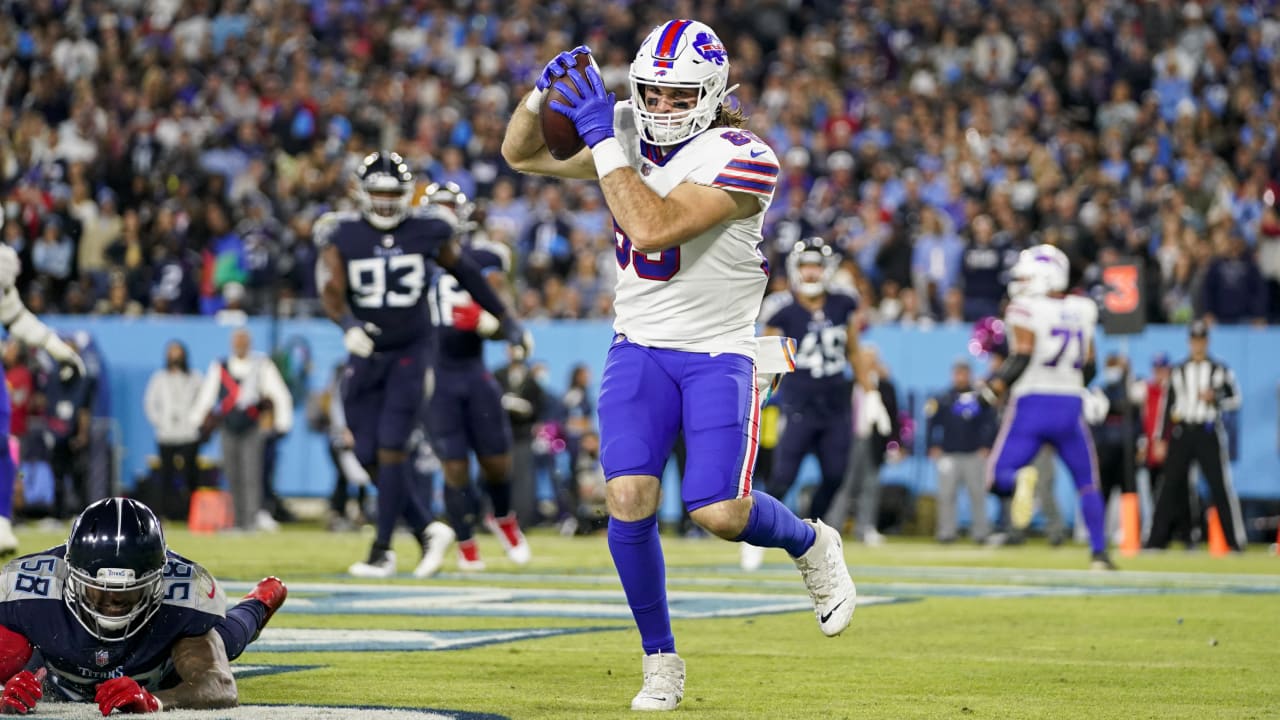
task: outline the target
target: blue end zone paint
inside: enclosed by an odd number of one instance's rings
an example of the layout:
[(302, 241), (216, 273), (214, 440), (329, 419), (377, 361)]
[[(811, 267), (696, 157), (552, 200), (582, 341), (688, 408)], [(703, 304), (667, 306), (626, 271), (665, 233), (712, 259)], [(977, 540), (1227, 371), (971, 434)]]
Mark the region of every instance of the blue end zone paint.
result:
[(260, 638), (249, 646), (248, 651), (261, 652), (359, 652), (460, 650), (525, 640), (598, 632), (629, 630), (628, 626), (564, 628), (545, 628), (439, 631), (350, 629), (267, 628)]
[[(339, 705), (335, 706), (324, 706), (325, 710), (343, 709), (353, 711), (353, 714), (357, 713), (362, 717), (369, 713), (381, 711), (389, 714), (393, 713), (397, 715), (416, 714), (432, 718), (443, 717), (452, 720), (511, 720), (509, 717), (497, 714), (427, 708), (394, 707), (386, 706), (354, 705)], [(264, 703), (255, 705), (255, 707), (274, 708), (307, 707), (303, 706)]]
[(232, 663), (233, 674), (237, 680), (308, 670), (325, 667), (321, 665), (260, 665)]
[[(632, 616), (621, 590), (560, 590), (536, 588), (506, 588), (487, 586), (300, 584), (290, 583), (291, 596), (283, 611), (292, 614), (336, 615), (341, 614), (488, 617), (547, 617), (630, 621)], [(812, 604), (808, 597), (799, 593), (800, 583), (794, 578), (788, 585), (789, 593), (765, 594), (759, 593), (670, 591), (668, 595), (671, 616), (674, 620), (741, 617), (768, 614), (812, 611)], [(860, 595), (858, 601), (859, 606), (891, 602), (892, 598)], [(227, 584), (232, 593), (238, 590), (237, 584)], [(559, 576), (560, 585), (573, 582)], [(531, 580), (545, 579), (535, 575)]]

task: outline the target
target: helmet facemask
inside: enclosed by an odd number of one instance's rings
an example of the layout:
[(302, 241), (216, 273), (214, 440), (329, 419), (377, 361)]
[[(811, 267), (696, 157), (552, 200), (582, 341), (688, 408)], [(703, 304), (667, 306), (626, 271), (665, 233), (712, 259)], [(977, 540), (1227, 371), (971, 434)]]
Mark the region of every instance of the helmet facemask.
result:
[[(728, 87), (729, 62), (723, 45), (708, 25), (687, 20), (674, 20), (655, 28), (642, 44), (630, 68), (631, 102), (636, 125), (642, 140), (656, 146), (669, 146), (681, 143), (710, 128), (732, 88)], [(669, 113), (651, 111), (647, 105), (645, 90), (648, 86), (696, 91), (696, 100), (692, 108)]]
[(787, 264), (789, 282), (794, 291), (803, 297), (816, 297), (825, 293), (830, 285), (837, 271), (838, 261), (830, 246), (814, 241), (800, 241), (788, 255)]
[(161, 607), (163, 588), (163, 565), (138, 577), (132, 568), (101, 568), (95, 577), (77, 568), (69, 566), (64, 588), (64, 601), (81, 625), (96, 638), (105, 642), (124, 640), (138, 633)]
[(381, 230), (390, 230), (402, 222), (409, 215), (414, 187), (411, 183), (404, 183), (392, 176), (384, 173), (377, 173), (365, 177), (358, 186), (356, 193), (363, 215), (370, 224)]

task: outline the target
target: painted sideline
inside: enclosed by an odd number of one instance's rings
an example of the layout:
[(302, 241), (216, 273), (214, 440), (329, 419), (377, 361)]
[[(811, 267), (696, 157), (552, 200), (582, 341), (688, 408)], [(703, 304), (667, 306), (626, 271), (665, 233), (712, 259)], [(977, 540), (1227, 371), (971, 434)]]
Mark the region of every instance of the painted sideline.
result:
[[(377, 707), (369, 706), (311, 706), (245, 705), (234, 708), (219, 710), (177, 710), (164, 712), (165, 720), (341, 720), (349, 719), (410, 720), (509, 720), (499, 715), (449, 710)], [(91, 703), (48, 703), (39, 705), (34, 713), (22, 717), (29, 718), (57, 720), (86, 720), (103, 717), (96, 705)]]

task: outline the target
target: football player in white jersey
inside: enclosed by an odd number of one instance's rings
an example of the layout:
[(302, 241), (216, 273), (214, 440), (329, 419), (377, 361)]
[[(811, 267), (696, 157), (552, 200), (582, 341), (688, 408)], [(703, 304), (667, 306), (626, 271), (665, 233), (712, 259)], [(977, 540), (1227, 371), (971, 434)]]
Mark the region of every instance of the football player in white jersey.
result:
[(1092, 437), (1084, 416), (1085, 387), (1096, 372), (1094, 337), (1098, 314), (1095, 302), (1088, 297), (1064, 295), (1069, 283), (1069, 260), (1058, 248), (1042, 244), (1023, 250), (1012, 269), (1005, 323), (1012, 335), (1011, 354), (981, 392), (986, 403), (995, 404), (998, 395), (1007, 391), (1009, 400), (988, 466), (990, 488), (999, 496), (1013, 495), (1009, 519), (1016, 530), (1028, 526), (1034, 510), (1036, 472), (1028, 467), (1043, 444), (1052, 444), (1070, 471), (1079, 493), (1082, 513), (1089, 535), (1094, 569), (1114, 569), (1106, 550), (1104, 501), (1099, 490), (1098, 467)]
[[(518, 171), (569, 178), (598, 179), (615, 223), (617, 271), (615, 336), (603, 371), (599, 399), (603, 467), (608, 479), (609, 547), (642, 640), (644, 685), (631, 704), (635, 710), (672, 710), (683, 697), (684, 661), (676, 654), (666, 598), (664, 562), (656, 518), (662, 471), (678, 432), (683, 434), (688, 451), (681, 496), (694, 521), (724, 539), (786, 549), (797, 563), (812, 597), (822, 632), (834, 636), (848, 627), (855, 605), (855, 592), (837, 532), (819, 522), (802, 521), (775, 498), (751, 489), (760, 407), (755, 380), (756, 354), (755, 323), (767, 281), (767, 264), (758, 250), (764, 213), (770, 203), (779, 169), (774, 150), (742, 127), (741, 114), (727, 107), (729, 68), (727, 52), (714, 31), (703, 23), (681, 19), (657, 25), (643, 42), (630, 68), (631, 99), (617, 102), (593, 66), (582, 73), (573, 68), (584, 47), (560, 54), (545, 68), (534, 89), (512, 116), (503, 145), (503, 157)], [(550, 106), (572, 120), (587, 147), (567, 161), (556, 161), (545, 146), (538, 115), (543, 96), (553, 84), (570, 102)]]
[[(12, 247), (0, 243), (0, 320), (11, 337), (34, 347), (41, 347), (62, 367), (64, 373), (76, 372), (84, 376), (84, 364), (77, 352), (29, 311), (21, 299), (15, 285), (21, 270), (20, 259)], [(0, 382), (0, 556), (12, 554), (18, 549), (18, 542), (11, 525), (13, 492), (16, 479), (16, 464), (10, 452), (9, 442), (11, 405), (6, 385)]]

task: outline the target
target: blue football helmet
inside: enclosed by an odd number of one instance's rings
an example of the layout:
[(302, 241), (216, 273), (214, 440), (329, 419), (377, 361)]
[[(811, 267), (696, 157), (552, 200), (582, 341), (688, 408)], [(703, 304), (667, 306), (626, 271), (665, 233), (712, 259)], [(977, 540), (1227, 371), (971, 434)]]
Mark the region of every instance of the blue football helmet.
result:
[(125, 640), (139, 632), (161, 607), (163, 596), (163, 575), (167, 560), (167, 547), (159, 521), (146, 505), (128, 498), (113, 497), (97, 501), (86, 508), (74, 523), (66, 545), (65, 561), (67, 568), (63, 597), (67, 606), (82, 626), (98, 639), (105, 642)]
[(471, 219), (475, 206), (458, 184), (450, 181), (444, 182), (433, 182), (425, 188), (419, 201), (420, 206), (436, 205), (450, 209), (456, 216), (459, 230), (465, 232), (474, 228), (474, 224)]
[(401, 223), (409, 214), (415, 189), (413, 174), (402, 157), (395, 152), (373, 152), (366, 156), (361, 165), (355, 172), (354, 194), (365, 219), (376, 228), (382, 230), (391, 230)]

